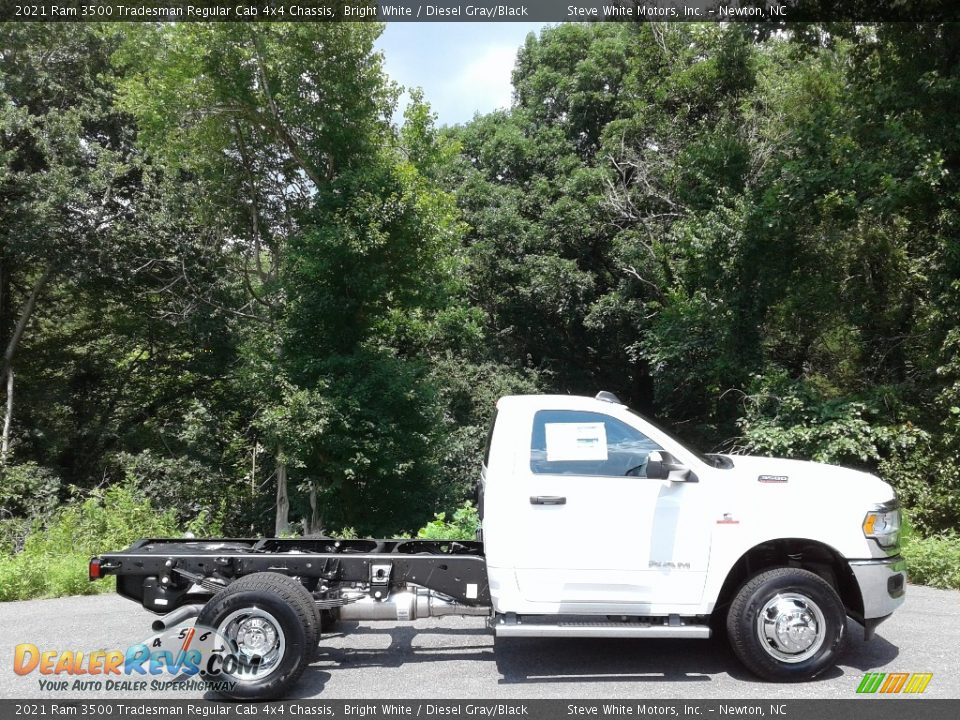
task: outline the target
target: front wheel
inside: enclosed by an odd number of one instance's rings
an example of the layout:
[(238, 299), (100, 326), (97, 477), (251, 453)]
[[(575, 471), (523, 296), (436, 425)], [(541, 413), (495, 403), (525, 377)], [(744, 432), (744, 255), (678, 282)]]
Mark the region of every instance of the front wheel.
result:
[(834, 664), (841, 648), (846, 619), (843, 603), (832, 586), (815, 573), (795, 568), (776, 568), (758, 574), (743, 585), (731, 604), (727, 618), (727, 630), (732, 649), (743, 664), (761, 678), (774, 681), (797, 681), (811, 678)]

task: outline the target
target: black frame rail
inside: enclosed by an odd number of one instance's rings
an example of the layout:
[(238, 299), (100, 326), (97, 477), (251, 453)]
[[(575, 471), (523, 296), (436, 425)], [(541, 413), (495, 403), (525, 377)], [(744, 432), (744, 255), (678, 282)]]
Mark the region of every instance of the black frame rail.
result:
[(156, 612), (168, 612), (189, 600), (188, 589), (199, 576), (225, 585), (235, 578), (257, 572), (277, 572), (326, 585), (347, 586), (375, 582), (391, 586), (414, 584), (448, 595), (464, 605), (485, 606), (491, 604), (482, 542), (473, 541), (441, 540), (343, 540), (331, 538), (197, 539), (175, 539), (149, 538), (140, 540), (126, 550), (100, 555), (99, 560), (102, 574), (117, 576), (117, 592)]

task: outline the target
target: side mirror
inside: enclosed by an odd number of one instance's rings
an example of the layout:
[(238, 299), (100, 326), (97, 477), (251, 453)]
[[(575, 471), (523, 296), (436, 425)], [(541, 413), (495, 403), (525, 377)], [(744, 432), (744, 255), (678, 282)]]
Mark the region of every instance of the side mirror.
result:
[(650, 479), (670, 480), (672, 482), (696, 482), (697, 478), (692, 472), (669, 453), (665, 451), (653, 451), (648, 456), (646, 467), (646, 477)]
[(669, 473), (663, 463), (662, 453), (658, 452), (651, 452), (648, 456), (645, 468), (645, 474), (648, 479), (667, 479)]

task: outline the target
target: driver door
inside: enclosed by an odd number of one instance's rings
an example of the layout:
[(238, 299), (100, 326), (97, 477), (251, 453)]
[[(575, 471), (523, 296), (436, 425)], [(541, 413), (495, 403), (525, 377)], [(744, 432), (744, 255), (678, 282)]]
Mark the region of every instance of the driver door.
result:
[(581, 605), (636, 603), (694, 603), (700, 600), (709, 552), (709, 532), (697, 513), (699, 484), (646, 478), (645, 471), (648, 453), (663, 449), (630, 422), (603, 413), (566, 410), (541, 410), (534, 415), (528, 467), (523, 474), (523, 541), (517, 557), (516, 575), (521, 593), (528, 602), (561, 603), (561, 613), (590, 609)]

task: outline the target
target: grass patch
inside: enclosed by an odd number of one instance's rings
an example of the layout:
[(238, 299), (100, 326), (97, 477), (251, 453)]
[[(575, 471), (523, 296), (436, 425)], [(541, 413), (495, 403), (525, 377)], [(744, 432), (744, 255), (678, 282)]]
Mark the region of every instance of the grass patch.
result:
[(204, 513), (184, 528), (178, 527), (174, 510), (160, 511), (147, 499), (130, 486), (116, 486), (105, 491), (95, 492), (83, 502), (62, 508), (45, 527), (35, 526), (27, 536), (20, 552), (0, 554), (0, 601), (21, 600), (109, 592), (115, 588), (115, 578), (94, 583), (88, 581), (88, 560), (95, 555), (123, 548), (142, 537), (180, 537), (186, 529), (200, 536), (220, 535), (220, 528)]
[(912, 583), (942, 588), (960, 589), (960, 537), (952, 535), (937, 536), (921, 538), (914, 535), (907, 538), (903, 543), (902, 552), (907, 562), (907, 570), (909, 579)]
[(115, 577), (94, 583), (87, 580), (87, 567), (91, 555), (65, 554), (55, 557), (40, 557), (21, 553), (14, 556), (0, 556), (0, 601), (7, 601), (105, 593), (115, 590)]
[(419, 530), (416, 537), (420, 539), (445, 540), (475, 540), (480, 521), (477, 509), (473, 505), (469, 500), (456, 510), (448, 521), (445, 513), (437, 513), (432, 521)]

